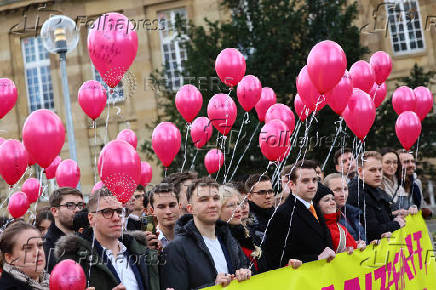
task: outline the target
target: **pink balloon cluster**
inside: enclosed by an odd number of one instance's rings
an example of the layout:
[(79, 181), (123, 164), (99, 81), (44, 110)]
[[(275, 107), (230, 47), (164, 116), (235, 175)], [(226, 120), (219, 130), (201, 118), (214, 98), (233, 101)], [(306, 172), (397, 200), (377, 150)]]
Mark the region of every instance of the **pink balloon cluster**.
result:
[(416, 142), (421, 132), (422, 128), (421, 122), (431, 110), (433, 106), (433, 97), (431, 92), (428, 88), (422, 87), (418, 87), (413, 90), (408, 87), (404, 86), (395, 90), (392, 99), (393, 108), (399, 116), (396, 122), (395, 127), (396, 134), (404, 149), (409, 150)]

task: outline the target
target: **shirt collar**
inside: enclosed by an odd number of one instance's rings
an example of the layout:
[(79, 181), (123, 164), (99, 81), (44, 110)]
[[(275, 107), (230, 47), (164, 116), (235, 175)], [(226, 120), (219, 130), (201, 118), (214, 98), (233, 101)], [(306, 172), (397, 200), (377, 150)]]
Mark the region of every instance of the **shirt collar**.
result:
[[(122, 242), (118, 241), (119, 248), (120, 250), (118, 254), (119, 255), (123, 255), (127, 250), (127, 249)], [(113, 255), (112, 251), (108, 249), (103, 246), (101, 246), (106, 254), (110, 256), (114, 256)]]
[(309, 209), (312, 204), (312, 202), (308, 202), (304, 200), (300, 197), (299, 196), (294, 194), (294, 195), (296, 198), (297, 199), (302, 202), (307, 209)]

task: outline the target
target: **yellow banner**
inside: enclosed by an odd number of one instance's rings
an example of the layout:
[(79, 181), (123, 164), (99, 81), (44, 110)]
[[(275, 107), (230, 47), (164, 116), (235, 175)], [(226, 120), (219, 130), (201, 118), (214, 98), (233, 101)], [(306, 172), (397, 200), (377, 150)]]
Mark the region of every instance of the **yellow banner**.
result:
[[(420, 214), (406, 217), (406, 227), (394, 232), (390, 240), (384, 239), (377, 245), (370, 245), (362, 252), (356, 249), (352, 255), (345, 253), (338, 254), (332, 262), (328, 263), (324, 260), (305, 263), (297, 270), (287, 267), (253, 276), (250, 280), (242, 282), (233, 281), (226, 289), (249, 290), (260, 290), (271, 289), (290, 290), (301, 289), (306, 290), (310, 289), (333, 290), (343, 289), (347, 290), (404, 289), (436, 289), (436, 267), (435, 254), (426, 225)], [(206, 289), (222, 289), (221, 285)]]

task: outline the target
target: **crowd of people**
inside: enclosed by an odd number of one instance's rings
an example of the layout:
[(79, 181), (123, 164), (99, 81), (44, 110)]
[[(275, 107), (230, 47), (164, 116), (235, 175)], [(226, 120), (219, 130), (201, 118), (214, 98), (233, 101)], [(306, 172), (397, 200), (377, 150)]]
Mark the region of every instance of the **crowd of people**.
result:
[(82, 192), (74, 188), (58, 188), (50, 195), (49, 208), (41, 210), (34, 221), (4, 219), (0, 241), (1, 269), (0, 290), (25, 289), (48, 289), (50, 274), (58, 263), (66, 259), (73, 259), (84, 269), (88, 289), (119, 290), (197, 289), (215, 285), (227, 286), (232, 280), (245, 281), (253, 275), (282, 267), (298, 268), (303, 263), (325, 259), (329, 262), (339, 253), (353, 254), (354, 249), (363, 250), (369, 244), (390, 236), (395, 231), (405, 226), (405, 216), (421, 211), (425, 219), (433, 214), (426, 204), (420, 180), (416, 176), (416, 163), (412, 153), (385, 148), (381, 152), (366, 151), (354, 158), (352, 150), (343, 147), (334, 154), (335, 172), (325, 176), (316, 161), (304, 160), (285, 167), (280, 175), (280, 191), (274, 190), (273, 181), (265, 174), (253, 174), (244, 180), (221, 185), (209, 177), (201, 177), (192, 172), (175, 173), (166, 177), (149, 191), (140, 185), (127, 203), (121, 204), (105, 186), (91, 194), (86, 205)]

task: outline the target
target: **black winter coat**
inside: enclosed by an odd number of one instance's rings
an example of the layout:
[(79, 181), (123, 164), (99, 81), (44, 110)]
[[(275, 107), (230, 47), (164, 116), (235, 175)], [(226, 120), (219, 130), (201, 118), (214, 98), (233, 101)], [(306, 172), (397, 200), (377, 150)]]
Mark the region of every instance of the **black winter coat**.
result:
[(32, 289), (29, 285), (22, 281), (18, 280), (8, 273), (7, 272), (3, 272), (1, 273), (0, 284), (0, 290), (32, 290)]
[(288, 264), (289, 259), (298, 259), (304, 262), (310, 262), (318, 259), (318, 255), (327, 247), (333, 248), (330, 233), (322, 217), (321, 213), (317, 212), (318, 221), (300, 200), (291, 194), (277, 210), (270, 223), (267, 230), (265, 240), (262, 246), (261, 267), (260, 271), (263, 272), (276, 269), (284, 266)]
[(256, 245), (260, 246), (262, 240), (268, 223), (274, 211), (274, 208), (261, 208), (253, 202), (249, 201), (250, 209), (250, 214), (252, 221), (247, 224), (247, 226), (250, 232), (250, 236), (252, 236)]
[(49, 274), (52, 270), (55, 265), (55, 258), (54, 256), (55, 244), (61, 237), (65, 236), (65, 233), (58, 228), (55, 224), (56, 223), (51, 223), (51, 224), (44, 238), (43, 248), (46, 260), (46, 269)]
[[(214, 286), (217, 273), (213, 259), (200, 233), (194, 223), (193, 219), (189, 215), (185, 215), (179, 220), (175, 239), (165, 247), (164, 252), (166, 261), (161, 274), (161, 289), (172, 288), (176, 290), (198, 289), (210, 286)], [(224, 253), (227, 252), (226, 258), (230, 274), (234, 274), (236, 270), (243, 268), (248, 269), (248, 261), (238, 243), (232, 236), (227, 224), (222, 221), (217, 221), (216, 226), (216, 235), (220, 241), (221, 245), (225, 245)]]
[(363, 183), (363, 181), (357, 177), (356, 177), (350, 181), (348, 185), (349, 190), (349, 194), (347, 202), (353, 206), (361, 209), (365, 213), (360, 216), (361, 225), (365, 226), (365, 220), (366, 222), (366, 231), (367, 243), (381, 238), (381, 235), (386, 232), (393, 232), (400, 228), (398, 221), (393, 221), (393, 217), (389, 202), (390, 198), (385, 191), (379, 188), (375, 188)]

